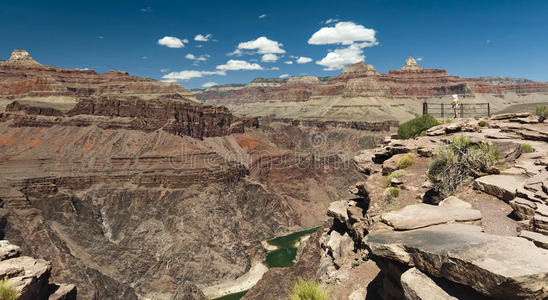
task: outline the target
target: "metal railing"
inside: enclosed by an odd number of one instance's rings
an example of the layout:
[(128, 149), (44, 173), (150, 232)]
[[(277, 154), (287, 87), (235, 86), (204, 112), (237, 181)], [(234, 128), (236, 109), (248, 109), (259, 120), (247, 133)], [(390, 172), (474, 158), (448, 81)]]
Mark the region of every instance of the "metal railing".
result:
[[(460, 103), (457, 108), (458, 117), (462, 118), (469, 117), (467, 118), (476, 117), (490, 117), (490, 103)], [(428, 114), (438, 118), (453, 117), (454, 113), (451, 103), (431, 103), (423, 102), (423, 115)]]

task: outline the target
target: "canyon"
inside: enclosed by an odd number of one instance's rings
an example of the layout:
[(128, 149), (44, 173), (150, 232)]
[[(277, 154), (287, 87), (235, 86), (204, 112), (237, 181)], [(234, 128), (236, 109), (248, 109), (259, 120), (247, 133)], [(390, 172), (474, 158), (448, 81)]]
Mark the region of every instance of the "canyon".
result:
[(526, 103), (540, 103), (548, 101), (548, 83), (498, 78), (462, 78), (448, 74), (444, 69), (423, 69), (413, 58), (409, 57), (403, 67), (398, 70), (390, 70), (387, 74), (379, 73), (372, 65), (362, 62), (344, 67), (341, 75), (325, 78), (320, 78), (313, 76), (294, 77), (279, 80), (257, 79), (248, 84), (238, 85), (215, 86), (195, 93), (197, 98), (208, 104), (227, 106), (233, 112), (244, 116), (281, 118), (297, 120), (361, 122), (392, 121), (406, 121), (422, 113), (422, 103), (451, 103), (451, 94), (461, 95), (461, 103), (489, 103), (493, 113), (512, 105)]
[(228, 109), (200, 103), (191, 93), (180, 85), (131, 76), (125, 72), (113, 71), (100, 74), (90, 70), (76, 70), (45, 66), (33, 60), (25, 50), (15, 50), (9, 60), (0, 62), (0, 161), (1, 237), (19, 246), (23, 254), (51, 262), (51, 276), (54, 281), (76, 285), (79, 299), (169, 299), (186, 295), (227, 280), (238, 278), (267, 256), (261, 241), (301, 229), (317, 226), (327, 219), (324, 213), (330, 203), (344, 195), (344, 188), (360, 177), (351, 159), (358, 149), (374, 147), (391, 126), (382, 125), (374, 131), (345, 127), (296, 126), (275, 120), (267, 122), (232, 114)]
[[(321, 227), (300, 247), (296, 264), (286, 268), (270, 268), (243, 299), (286, 299), (288, 288), (300, 277), (316, 279), (335, 291), (334, 299), (362, 299), (372, 296), (420, 299), (404, 296), (417, 290), (411, 279), (418, 278), (438, 293), (451, 293), (452, 287), (464, 285), (463, 292), (497, 298), (497, 278), (511, 282), (504, 291), (515, 289), (515, 298), (531, 295), (540, 299), (548, 294), (540, 287), (548, 277), (544, 263), (525, 275), (529, 281), (489, 265), (489, 286), (482, 287), (463, 279), (462, 266), (442, 268), (435, 264), (445, 246), (417, 242), (415, 236), (437, 235), (441, 241), (455, 237), (466, 243), (480, 241), (487, 252), (506, 243), (539, 259), (545, 258), (546, 210), (546, 122), (528, 113), (491, 116), (485, 129), (474, 119), (464, 119), (434, 127), (417, 139), (397, 140), (393, 134), (400, 123), (421, 114), (423, 102), (447, 101), (454, 92), (471, 102), (489, 102), (494, 111), (520, 104), (548, 102), (548, 83), (502, 78), (460, 78), (440, 69), (424, 69), (411, 57), (402, 69), (383, 74), (363, 62), (345, 67), (341, 74), (327, 79), (309, 76), (280, 79), (258, 79), (246, 85), (219, 86), (192, 92), (175, 83), (132, 76), (120, 70), (100, 74), (91, 70), (66, 69), (39, 64), (25, 50), (15, 50), (9, 59), (0, 63), (0, 237), (19, 247), (17, 252), (44, 265), (50, 281), (62, 283), (61, 293), (81, 299), (204, 299), (204, 293), (221, 286), (231, 291), (230, 283), (245, 280), (268, 256), (266, 240), (300, 230)], [(427, 198), (426, 167), (436, 148), (458, 133), (504, 145), (507, 169), (479, 178), (455, 196), (466, 201), (447, 200), (445, 206)], [(393, 183), (401, 188), (400, 202), (385, 203), (383, 174), (393, 171), (396, 158), (411, 152), (418, 162), (407, 170), (409, 175)], [(479, 270), (473, 255), (455, 246), (453, 260), (461, 260)], [(524, 141), (536, 148), (535, 154), (523, 155), (515, 148)], [(506, 252), (495, 252), (515, 265), (521, 263)], [(519, 186), (495, 183), (520, 177)]]

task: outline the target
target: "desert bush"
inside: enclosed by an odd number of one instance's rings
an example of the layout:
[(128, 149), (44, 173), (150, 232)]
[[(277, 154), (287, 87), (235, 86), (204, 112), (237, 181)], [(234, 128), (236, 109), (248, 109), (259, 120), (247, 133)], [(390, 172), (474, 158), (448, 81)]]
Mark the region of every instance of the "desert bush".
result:
[(14, 300), (16, 299), (20, 296), (20, 292), (18, 291), (9, 283), (7, 278), (3, 278), (5, 279), (0, 280), (0, 300)]
[(484, 142), (477, 144), (473, 144), (469, 138), (464, 136), (453, 137), (448, 145), (438, 148), (428, 167), (427, 175), (429, 180), (434, 183), (434, 188), (438, 191), (445, 194), (451, 194), (462, 184), (473, 178), (479, 177), (483, 173), (488, 172), (496, 163), (500, 156), (500, 150), (491, 146)]
[(385, 198), (386, 201), (391, 202), (391, 201), (399, 196), (400, 191), (398, 188), (394, 187), (390, 187), (385, 189), (383, 194)]
[(410, 153), (400, 158), (397, 163), (397, 167), (400, 169), (404, 169), (414, 164), (414, 155)]
[(539, 116), (544, 120), (548, 119), (548, 106), (544, 105), (539, 105), (535, 106), (535, 114)]
[(430, 128), (440, 124), (433, 116), (429, 115), (425, 115), (418, 117), (409, 121), (405, 122), (399, 126), (397, 133), (399, 139), (407, 139), (415, 137), (419, 135), (424, 131), (428, 130)]
[(482, 120), (478, 122), (478, 124), (480, 127), (484, 127), (488, 125), (487, 121), (486, 120)]
[(396, 170), (392, 172), (384, 177), (384, 182), (386, 186), (390, 186), (391, 184), (391, 180), (394, 178), (398, 178), (402, 177), (406, 175), (406, 172), (403, 170)]
[(313, 281), (309, 280), (299, 279), (297, 283), (293, 287), (290, 293), (289, 298), (291, 300), (327, 300), (328, 296), (327, 292), (321, 287), (320, 283)]
[(535, 151), (533, 147), (530, 144), (524, 143), (522, 144), (521, 145), (521, 153), (531, 153)]

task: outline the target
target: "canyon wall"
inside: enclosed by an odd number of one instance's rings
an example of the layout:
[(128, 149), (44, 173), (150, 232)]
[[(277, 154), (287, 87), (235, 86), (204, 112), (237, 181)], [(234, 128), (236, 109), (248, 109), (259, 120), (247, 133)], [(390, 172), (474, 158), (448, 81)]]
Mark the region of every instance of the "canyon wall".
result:
[(497, 80), (477, 78), (462, 78), (451, 75), (442, 69), (427, 69), (420, 67), (414, 59), (409, 56), (404, 67), (398, 70), (391, 70), (386, 74), (377, 72), (373, 66), (362, 62), (345, 67), (340, 75), (322, 80), (313, 76), (293, 77), (285, 81), (277, 81), (265, 86), (258, 86), (252, 83), (238, 87), (216, 86), (195, 93), (197, 98), (209, 104), (226, 106), (232, 111), (245, 116), (252, 116), (295, 119), (302, 120), (375, 122), (389, 120), (406, 121), (422, 113), (422, 102), (443, 103), (451, 104), (450, 94), (460, 94), (462, 103), (490, 103), (493, 113), (513, 104), (527, 103), (548, 102), (548, 83), (535, 82), (524, 80)]

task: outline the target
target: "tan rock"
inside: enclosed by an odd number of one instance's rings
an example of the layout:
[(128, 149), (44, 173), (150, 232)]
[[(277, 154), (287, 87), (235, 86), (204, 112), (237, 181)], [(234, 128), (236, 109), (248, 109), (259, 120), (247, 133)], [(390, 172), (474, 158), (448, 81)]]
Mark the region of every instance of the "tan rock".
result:
[(533, 242), (536, 246), (546, 249), (548, 249), (548, 236), (540, 233), (528, 231), (526, 230), (522, 230), (519, 236), (529, 240)]
[(411, 268), (402, 274), (401, 279), (401, 283), (404, 293), (406, 300), (456, 300), (457, 298), (451, 296), (440, 287), (429, 277), (415, 268)]
[(422, 203), (420, 204), (409, 205), (399, 210), (386, 213), (380, 216), (382, 221), (387, 224), (398, 230), (407, 230), (425, 227), (440, 224), (452, 222), (466, 222), (480, 220), (481, 218), (481, 213), (477, 210), (448, 206), (436, 206)]
[(474, 187), (486, 193), (497, 197), (508, 202), (513, 199), (516, 195), (516, 190), (522, 185), (526, 178), (520, 176), (502, 175), (489, 175), (475, 179)]
[(454, 196), (449, 196), (451, 197), (446, 198), (439, 203), (438, 205), (441, 206), (454, 207), (458, 207), (468, 209), (472, 208), (472, 206), (471, 204), (460, 199)]
[(395, 255), (385, 249), (399, 249), (398, 257), (408, 256), (408, 265), (413, 266), (430, 276), (441, 277), (458, 284), (469, 286), (480, 293), (490, 297), (508, 299), (546, 299), (548, 292), (548, 251), (537, 247), (530, 242), (518, 237), (492, 235), (481, 232), (481, 227), (463, 224), (443, 224), (424, 228), (407, 231), (382, 231), (370, 232), (365, 241), (375, 256), (392, 260)]

